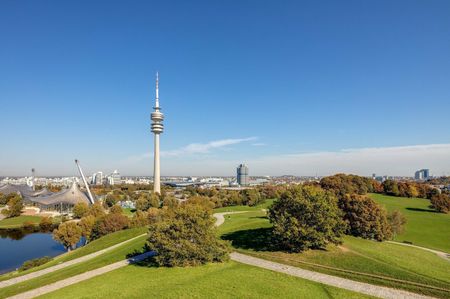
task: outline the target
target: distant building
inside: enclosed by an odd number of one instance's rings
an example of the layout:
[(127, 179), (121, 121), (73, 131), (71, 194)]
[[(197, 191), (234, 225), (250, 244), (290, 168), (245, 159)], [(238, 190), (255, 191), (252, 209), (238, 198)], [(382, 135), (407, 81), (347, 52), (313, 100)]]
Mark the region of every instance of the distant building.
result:
[(108, 177), (108, 184), (113, 185), (117, 185), (121, 184), (121, 177), (119, 172), (117, 171), (119, 170), (114, 170), (114, 172), (109, 176)]
[(245, 164), (240, 164), (237, 168), (237, 183), (241, 186), (247, 186), (249, 185), (248, 168)]
[(94, 173), (92, 177), (92, 184), (97, 185), (102, 185), (103, 183), (103, 172), (96, 172), (98, 173)]
[(430, 173), (429, 169), (422, 169), (415, 172), (415, 177), (414, 175), (415, 180), (426, 180), (430, 178)]

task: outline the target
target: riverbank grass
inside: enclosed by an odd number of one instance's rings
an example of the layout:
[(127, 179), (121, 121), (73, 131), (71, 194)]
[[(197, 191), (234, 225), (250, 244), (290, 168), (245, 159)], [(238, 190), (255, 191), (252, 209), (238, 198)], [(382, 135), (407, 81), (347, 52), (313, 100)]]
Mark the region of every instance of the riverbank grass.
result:
[(24, 223), (28, 222), (33, 224), (36, 225), (41, 221), (42, 217), (38, 216), (31, 216), (21, 215), (21, 216), (9, 218), (6, 218), (2, 220), (0, 220), (0, 229), (8, 229), (19, 228), (23, 227)]

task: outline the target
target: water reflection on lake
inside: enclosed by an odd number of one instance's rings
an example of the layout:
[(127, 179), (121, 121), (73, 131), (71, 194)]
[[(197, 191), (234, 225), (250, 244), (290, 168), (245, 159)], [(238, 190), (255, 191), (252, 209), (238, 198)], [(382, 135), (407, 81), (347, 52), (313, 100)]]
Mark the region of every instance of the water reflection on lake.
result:
[(63, 253), (66, 251), (63, 246), (52, 239), (52, 234), (49, 232), (35, 232), (17, 229), (19, 230), (0, 230), (0, 274), (14, 270), (22, 265), (23, 262), (28, 260), (45, 256), (53, 257)]

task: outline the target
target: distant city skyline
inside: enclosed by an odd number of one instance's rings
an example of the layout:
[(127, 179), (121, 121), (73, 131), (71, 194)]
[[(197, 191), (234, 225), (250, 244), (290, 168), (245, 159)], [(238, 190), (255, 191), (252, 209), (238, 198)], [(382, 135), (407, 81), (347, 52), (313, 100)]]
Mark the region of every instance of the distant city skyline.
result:
[(153, 175), (152, 138), (149, 121), (154, 95), (154, 73), (158, 70), (164, 79), (160, 87), (166, 116), (164, 133), (161, 137), (161, 175), (235, 175), (237, 165), (245, 162), (251, 170), (251, 175), (327, 175), (339, 172), (344, 173), (413, 176), (416, 170), (426, 168), (434, 175), (450, 174), (450, 119), (448, 115), (450, 108), (450, 1), (421, 2), (404, 0), (368, 2), (350, 1), (300, 2), (296, 1), (270, 2), (260, 5), (259, 1), (217, 2), (206, 1), (142, 2), (82, 2), (76, 4), (58, 1), (32, 2), (7, 1), (0, 3), (0, 32), (2, 39), (0, 50), (0, 125), (2, 142), (0, 148), (0, 176), (27, 176), (34, 167), (37, 175), (78, 175), (72, 159), (79, 159), (88, 175), (101, 171), (107, 175), (117, 168), (122, 175)]

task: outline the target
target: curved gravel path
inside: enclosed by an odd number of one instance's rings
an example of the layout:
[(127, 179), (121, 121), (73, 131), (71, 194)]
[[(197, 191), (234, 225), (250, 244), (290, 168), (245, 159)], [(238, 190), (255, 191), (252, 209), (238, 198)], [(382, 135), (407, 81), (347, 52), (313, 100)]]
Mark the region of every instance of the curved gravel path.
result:
[(141, 237), (147, 234), (143, 234), (138, 236), (137, 236), (122, 242), (101, 250), (95, 252), (69, 261), (65, 262), (40, 270), (31, 273), (6, 280), (0, 282), (0, 288), (6, 287), (18, 283), (26, 281), (30, 279), (36, 278), (49, 273), (83, 262), (87, 261), (96, 257), (102, 254), (125, 244), (133, 240)]
[[(249, 265), (258, 267), (302, 278), (308, 280), (352, 291), (369, 295), (376, 297), (388, 299), (404, 299), (408, 298), (415, 299), (429, 299), (434, 297), (430, 297), (418, 294), (396, 289), (359, 282), (343, 278), (307, 270), (254, 257), (236, 252), (232, 252), (230, 256), (231, 260)], [(213, 215), (216, 219), (216, 227), (224, 223), (224, 216), (227, 213), (217, 213)], [(237, 212), (229, 212), (229, 214)]]
[(228, 212), (216, 213), (212, 215), (216, 218), (215, 226), (217, 226), (217, 227), (223, 224), (225, 220), (224, 216), (227, 215), (232, 214), (236, 214), (250, 212), (248, 211), (237, 211), (233, 212)]
[(432, 249), (415, 245), (411, 244), (404, 243), (393, 241), (385, 241), (392, 244), (416, 248), (434, 253), (440, 257), (446, 259), (446, 260), (450, 260), (450, 253), (448, 253)]

